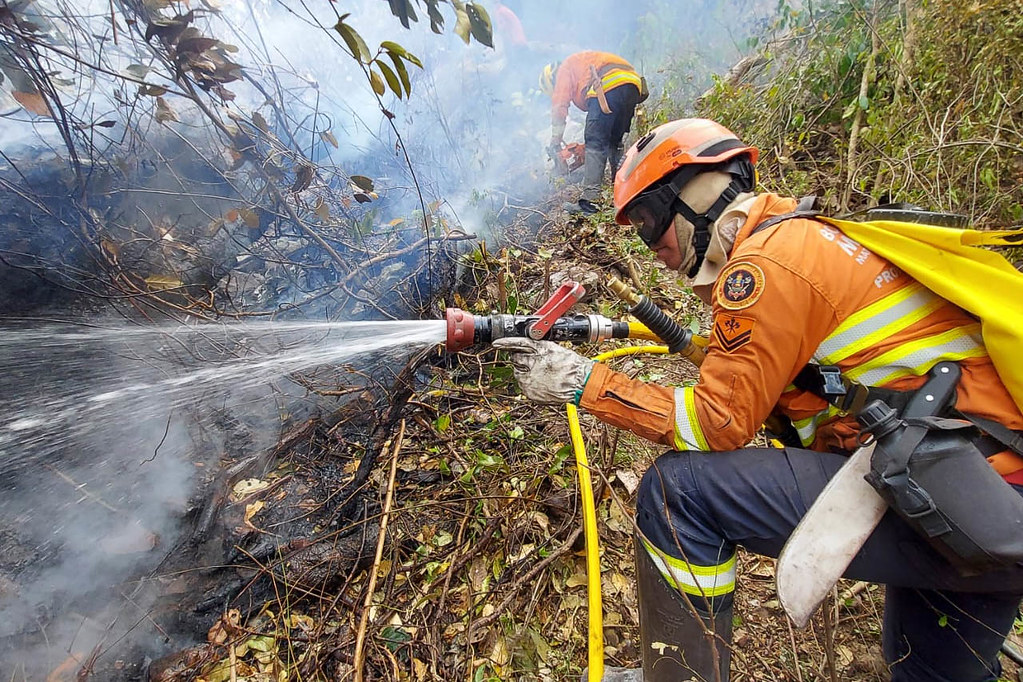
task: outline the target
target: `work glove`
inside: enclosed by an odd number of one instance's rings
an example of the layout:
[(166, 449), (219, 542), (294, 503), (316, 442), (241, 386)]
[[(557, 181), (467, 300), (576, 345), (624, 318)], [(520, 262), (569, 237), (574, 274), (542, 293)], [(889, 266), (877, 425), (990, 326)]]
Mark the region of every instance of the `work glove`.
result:
[(537, 341), (527, 338), (502, 338), (494, 341), (492, 345), (496, 348), (510, 352), (515, 377), (523, 394), (532, 401), (543, 404), (556, 404), (577, 403), (594, 364), (592, 360), (550, 341)]
[(550, 141), (547, 150), (548, 156), (553, 160), (557, 160), (560, 152), (564, 144), (562, 140), (555, 138)]

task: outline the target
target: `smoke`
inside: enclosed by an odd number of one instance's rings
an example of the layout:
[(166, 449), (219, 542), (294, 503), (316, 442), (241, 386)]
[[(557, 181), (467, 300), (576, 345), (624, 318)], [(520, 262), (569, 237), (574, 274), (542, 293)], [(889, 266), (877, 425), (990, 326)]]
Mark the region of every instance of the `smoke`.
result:
[(5, 326), (0, 337), (0, 357), (10, 369), (0, 377), (0, 657), (3, 670), (18, 670), (33, 679), (54, 669), (71, 654), (79, 668), (98, 644), (104, 652), (131, 641), (147, 647), (167, 634), (148, 616), (164, 577), (158, 567), (176, 549), (183, 517), (201, 508), (211, 483), (225, 461), (243, 460), (275, 444), (285, 410), (298, 420), (319, 405), (285, 377), (343, 363), (371, 351), (402, 351), (444, 339), (444, 321), (375, 323), (252, 323), (243, 325), (134, 327), (85, 325)]
[(275, 405), (267, 385), (260, 389), (229, 383), (174, 386), (174, 379), (187, 378), (188, 364), (181, 357), (189, 335), (174, 343), (174, 335), (162, 332), (138, 333), (120, 327), (106, 332), (86, 327), (4, 327), (0, 351), (7, 368), (0, 381), (0, 585), (0, 668), (37, 680), (71, 655), (81, 667), (95, 646), (110, 647), (129, 631), (133, 640), (155, 641), (160, 635), (146, 618), (152, 589), (144, 578), (175, 545), (182, 517), (196, 503), (190, 496), (217, 466), (230, 431), (222, 426), (232, 418), (258, 419), (269, 428), (247, 431), (245, 445), (257, 451), (272, 444), (276, 437)]

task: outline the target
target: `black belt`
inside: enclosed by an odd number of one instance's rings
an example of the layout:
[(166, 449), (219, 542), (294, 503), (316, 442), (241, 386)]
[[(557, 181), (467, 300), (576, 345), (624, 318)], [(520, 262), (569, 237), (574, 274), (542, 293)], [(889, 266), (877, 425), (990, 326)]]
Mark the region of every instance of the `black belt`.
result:
[[(797, 388), (814, 394), (845, 413), (857, 415), (863, 407), (872, 400), (880, 400), (901, 414), (916, 391), (898, 391), (876, 387), (868, 387), (847, 378), (837, 366), (820, 365), (812, 362), (806, 365), (792, 381)], [(1023, 457), (1023, 431), (1014, 431), (994, 421), (953, 409), (946, 409), (941, 416), (967, 420), (984, 433), (977, 432), (989, 440), (983, 440), (985, 449), (995, 448), (991, 454), (1009, 450)]]

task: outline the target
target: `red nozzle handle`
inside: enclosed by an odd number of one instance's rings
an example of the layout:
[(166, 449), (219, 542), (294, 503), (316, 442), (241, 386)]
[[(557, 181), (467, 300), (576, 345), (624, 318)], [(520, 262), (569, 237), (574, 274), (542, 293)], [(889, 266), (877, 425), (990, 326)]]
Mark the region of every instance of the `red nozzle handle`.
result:
[(561, 285), (558, 290), (533, 314), (540, 316), (527, 330), (528, 336), (536, 341), (545, 337), (552, 327), (555, 321), (565, 313), (585, 295), (585, 289), (579, 282), (567, 281)]

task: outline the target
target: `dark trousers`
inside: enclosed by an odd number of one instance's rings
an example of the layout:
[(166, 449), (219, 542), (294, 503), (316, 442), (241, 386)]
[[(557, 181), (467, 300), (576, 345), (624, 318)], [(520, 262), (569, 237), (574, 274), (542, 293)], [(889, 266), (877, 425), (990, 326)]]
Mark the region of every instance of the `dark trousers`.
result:
[(606, 98), (611, 114), (604, 114), (597, 97), (589, 98), (584, 131), (584, 140), (586, 152), (582, 198), (595, 202), (599, 197), (606, 167), (610, 162), (612, 179), (623, 156), (623, 138), (629, 132), (640, 94), (638, 88), (631, 84), (625, 84), (606, 92)]
[[(895, 682), (987, 682), (999, 678), (998, 651), (1015, 618), (1023, 590), (1023, 568), (998, 570), (965, 578), (890, 510), (849, 566), (845, 577), (887, 585), (882, 644)], [(831, 477), (845, 461), (845, 456), (790, 448), (786, 449), (747, 449), (721, 453), (670, 452), (660, 457), (644, 476), (637, 498), (638, 527), (655, 546), (678, 559), (680, 545), (689, 563), (705, 566), (719, 565), (739, 545), (759, 554), (777, 557), (789, 535)]]

